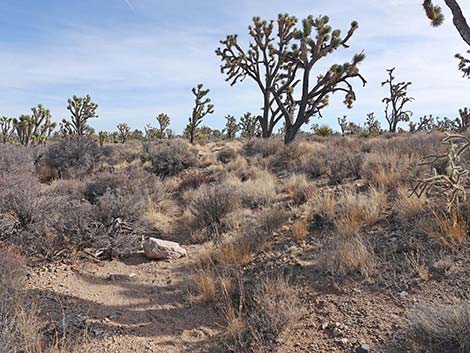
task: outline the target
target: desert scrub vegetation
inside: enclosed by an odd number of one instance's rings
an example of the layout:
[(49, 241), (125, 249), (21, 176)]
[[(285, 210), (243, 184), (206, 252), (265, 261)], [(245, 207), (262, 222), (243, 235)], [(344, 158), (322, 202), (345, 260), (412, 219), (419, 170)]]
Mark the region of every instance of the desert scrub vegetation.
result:
[(430, 352), (459, 352), (466, 353), (470, 352), (470, 303), (463, 302), (459, 304), (447, 305), (422, 305), (415, 309), (410, 315), (412, 333), (418, 346), (423, 348)]

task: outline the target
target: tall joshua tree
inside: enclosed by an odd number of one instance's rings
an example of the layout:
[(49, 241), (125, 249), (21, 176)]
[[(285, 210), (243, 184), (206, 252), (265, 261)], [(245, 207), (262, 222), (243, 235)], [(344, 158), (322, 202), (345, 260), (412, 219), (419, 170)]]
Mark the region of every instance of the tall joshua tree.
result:
[(224, 132), (227, 138), (227, 139), (232, 140), (235, 138), (236, 134), (239, 130), (239, 125), (238, 125), (235, 117), (231, 115), (227, 115), (226, 118), (226, 123), (225, 128), (223, 132)]
[(165, 136), (165, 132), (168, 127), (170, 124), (170, 119), (168, 115), (163, 113), (161, 113), (156, 118), (159, 125), (159, 136), (160, 138), (164, 138)]
[(0, 118), (0, 142), (4, 144), (10, 141), (11, 138), (14, 132), (13, 126), (13, 122), (12, 118), (9, 118), (5, 116), (4, 116)]
[(191, 117), (189, 118), (189, 122), (187, 126), (187, 130), (189, 131), (189, 135), (190, 143), (194, 143), (194, 139), (196, 130), (201, 123), (203, 119), (206, 115), (214, 113), (214, 106), (211, 102), (211, 99), (207, 97), (210, 90), (203, 88), (203, 84), (198, 84), (197, 87), (192, 89), (192, 91), (195, 97), (195, 105)]
[[(446, 5), (448, 6), (452, 13), (454, 26), (455, 26), (463, 40), (470, 46), (470, 27), (457, 0), (445, 0)], [(434, 4), (432, 0), (424, 0), (423, 4), (427, 17), (431, 20), (431, 24), (435, 27), (440, 26), (444, 20), (444, 16), (441, 7)], [(456, 57), (459, 61), (458, 68), (470, 79), (470, 60), (460, 54), (456, 54)]]
[(67, 109), (70, 111), (71, 115), (70, 121), (63, 119), (61, 129), (64, 129), (64, 134), (71, 135), (77, 135), (81, 136), (86, 134), (89, 128), (88, 125), (88, 120), (92, 118), (99, 118), (95, 111), (99, 106), (91, 101), (91, 98), (88, 94), (86, 97), (82, 98), (75, 96), (68, 100), (68, 104)]
[(248, 28), (249, 35), (251, 40), (246, 50), (239, 44), (237, 35), (230, 35), (220, 42), (223, 45), (216, 50), (216, 55), (220, 57), (222, 62), (221, 72), (226, 75), (226, 79), (232, 86), (248, 77), (254, 81), (262, 93), (262, 115), (258, 116), (262, 131), (262, 136), (266, 138), (271, 136), (275, 125), (282, 119), (281, 110), (276, 104), (273, 94), (273, 90), (276, 85), (280, 84), (283, 79), (283, 69), (289, 49), (289, 44), (295, 35), (296, 18), (285, 14), (280, 14), (276, 22), (262, 20), (258, 17), (253, 17), (253, 23)]
[(415, 99), (407, 96), (407, 89), (413, 83), (409, 82), (402, 82), (396, 83), (394, 82), (395, 78), (393, 75), (395, 68), (387, 69), (388, 75), (388, 79), (382, 83), (382, 86), (387, 86), (389, 90), (389, 96), (383, 98), (382, 102), (386, 104), (385, 113), (385, 117), (389, 125), (389, 131), (394, 133), (397, 131), (397, 127), (400, 122), (409, 122), (412, 112), (404, 108), (406, 104), (413, 101)]
[[(357, 98), (350, 79), (358, 78), (365, 85), (366, 81), (359, 72), (358, 64), (363, 61), (366, 56), (362, 53), (354, 55), (351, 62), (333, 65), (323, 74), (317, 76), (316, 81), (312, 80), (312, 76), (319, 60), (341, 47), (348, 47), (348, 42), (358, 27), (357, 21), (352, 22), (350, 28), (345, 36), (341, 38), (341, 30), (333, 30), (328, 24), (330, 18), (326, 16), (321, 16), (317, 18), (310, 16), (302, 21), (302, 28), (294, 30), (296, 42), (291, 47), (287, 54), (282, 73), (283, 82), (270, 89), (285, 121), (285, 144), (291, 143), (295, 138), (297, 133), (304, 124), (308, 124), (311, 118), (316, 115), (321, 115), (321, 110), (328, 105), (330, 95), (336, 92), (345, 92), (345, 103), (349, 109)], [(296, 99), (295, 87), (300, 87), (300, 93)]]

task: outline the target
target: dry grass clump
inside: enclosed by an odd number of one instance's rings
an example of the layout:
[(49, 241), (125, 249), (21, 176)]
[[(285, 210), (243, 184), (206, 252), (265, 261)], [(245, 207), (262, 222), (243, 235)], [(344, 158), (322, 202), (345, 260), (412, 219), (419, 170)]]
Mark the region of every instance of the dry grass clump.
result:
[(374, 152), (366, 154), (364, 162), (360, 173), (362, 177), (370, 182), (377, 187), (389, 190), (404, 184), (410, 179), (411, 173), (417, 159), (417, 158), (412, 155), (400, 153), (393, 150), (388, 150), (381, 152)]
[(383, 212), (387, 202), (387, 197), (384, 192), (376, 189), (372, 189), (365, 193), (360, 193), (347, 191), (336, 200), (336, 211), (334, 217), (335, 234), (330, 244), (327, 245), (325, 254), (320, 262), (321, 266), (334, 275), (339, 275), (343, 276), (350, 273), (359, 272), (368, 278), (373, 272), (376, 265), (375, 253), (360, 235), (361, 229), (364, 225), (372, 225), (378, 222), (383, 216)]
[(259, 155), (265, 158), (275, 154), (278, 150), (282, 148), (283, 144), (282, 139), (271, 138), (267, 139), (261, 138), (254, 138), (247, 141), (247, 142), (243, 147), (244, 152), (248, 156), (254, 156)]
[(410, 191), (406, 188), (400, 185), (397, 190), (397, 198), (395, 202), (394, 209), (398, 216), (401, 221), (409, 221), (414, 219), (423, 211), (425, 207), (428, 202), (426, 195), (419, 197), (415, 195), (410, 195)]
[(286, 171), (290, 173), (295, 172), (301, 172), (303, 171), (311, 156), (316, 155), (320, 148), (318, 144), (302, 141), (298, 141), (287, 146), (283, 146), (277, 150), (275, 154), (269, 159), (269, 167), (276, 171)]
[(305, 220), (298, 220), (292, 224), (291, 230), (292, 234), (293, 237), (298, 240), (302, 240), (306, 238), (308, 234), (309, 233), (307, 224)]
[(193, 217), (193, 225), (200, 229), (205, 229), (209, 231), (209, 237), (213, 237), (216, 238), (224, 232), (223, 220), (229, 213), (235, 211), (240, 205), (239, 194), (232, 188), (220, 184), (213, 186), (204, 185), (196, 191), (193, 199), (190, 204), (189, 209)]
[(237, 151), (234, 149), (229, 147), (225, 147), (217, 153), (217, 160), (225, 164), (226, 164), (237, 159), (238, 155)]
[(426, 213), (426, 215), (420, 218), (417, 223), (417, 227), (425, 234), (442, 246), (450, 249), (454, 249), (463, 243), (466, 238), (468, 233), (467, 226), (467, 222), (459, 212), (453, 209), (450, 212), (441, 210), (431, 210)]
[(452, 305), (437, 305), (433, 304), (419, 307), (411, 313), (410, 318), (413, 333), (421, 351), (424, 348), (427, 352), (444, 353), (452, 353), (456, 352), (463, 353), (470, 353), (470, 303), (464, 302), (464, 303)]
[(327, 225), (332, 223), (334, 219), (338, 201), (338, 196), (334, 192), (329, 190), (325, 192), (319, 192), (315, 193), (308, 199), (307, 203), (307, 207), (309, 218), (314, 224), (319, 225)]
[(301, 204), (307, 201), (317, 190), (316, 186), (306, 178), (308, 177), (304, 174), (292, 174), (284, 181), (282, 185), (281, 190), (289, 195), (295, 205)]
[(237, 189), (238, 192), (243, 205), (252, 209), (269, 206), (273, 201), (276, 195), (276, 180), (268, 171), (260, 169), (256, 169), (248, 180), (242, 181), (236, 177), (232, 176), (227, 178), (224, 183), (227, 187)]
[(349, 151), (336, 151), (338, 150), (330, 151), (326, 158), (326, 163), (327, 169), (326, 173), (329, 179), (330, 184), (340, 184), (349, 179), (360, 179), (360, 172), (363, 162), (364, 157), (362, 153), (353, 153)]
[(225, 291), (225, 301), (224, 314), (226, 322), (225, 339), (225, 344), (228, 350), (234, 352), (273, 352), (276, 347), (276, 341), (279, 336), (287, 327), (300, 318), (303, 312), (296, 291), (283, 276), (273, 276), (257, 282), (252, 288), (245, 289), (242, 285), (236, 299), (229, 295), (228, 290)]
[(198, 301), (207, 302), (214, 302), (218, 299), (217, 287), (217, 283), (215, 274), (209, 269), (200, 270), (193, 274), (191, 278), (192, 290), (196, 293), (193, 299)]
[(320, 266), (332, 274), (343, 276), (351, 273), (358, 272), (368, 278), (374, 271), (376, 265), (376, 261), (374, 253), (361, 237), (357, 235), (353, 235), (337, 233), (334, 237), (331, 244), (327, 246), (327, 250), (320, 261)]

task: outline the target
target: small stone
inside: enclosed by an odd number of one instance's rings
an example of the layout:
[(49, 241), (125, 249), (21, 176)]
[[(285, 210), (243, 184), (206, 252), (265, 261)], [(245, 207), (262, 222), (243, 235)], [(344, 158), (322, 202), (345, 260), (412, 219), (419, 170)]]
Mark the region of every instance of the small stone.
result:
[(355, 353), (371, 353), (371, 349), (369, 345), (365, 344), (360, 345), (362, 346), (357, 347), (357, 350), (356, 348)]
[(176, 242), (168, 241), (163, 240), (155, 238), (148, 238), (144, 243), (144, 253), (147, 258), (155, 260), (163, 260), (174, 259), (183, 257), (187, 256), (187, 251)]

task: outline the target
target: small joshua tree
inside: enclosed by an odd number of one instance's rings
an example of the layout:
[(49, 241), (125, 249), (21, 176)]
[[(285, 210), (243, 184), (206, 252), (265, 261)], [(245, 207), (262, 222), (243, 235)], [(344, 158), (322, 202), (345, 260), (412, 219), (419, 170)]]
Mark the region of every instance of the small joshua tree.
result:
[(202, 121), (205, 116), (214, 112), (214, 106), (211, 102), (211, 99), (207, 97), (210, 90), (208, 89), (203, 89), (203, 84), (198, 84), (198, 87), (191, 89), (195, 97), (195, 105), (191, 117), (189, 118), (189, 122), (187, 126), (187, 129), (189, 133), (189, 137), (190, 143), (194, 143), (195, 134), (198, 127), (202, 122)]
[(342, 136), (344, 136), (347, 134), (348, 126), (347, 116), (345, 114), (343, 117), (339, 117), (337, 118), (339, 126), (340, 126)]
[(13, 125), (13, 119), (4, 116), (0, 118), (0, 142), (4, 144), (10, 141), (12, 136), (14, 132)]
[(254, 116), (250, 113), (245, 113), (241, 118), (240, 120), (239, 127), (241, 131), (241, 135), (242, 137), (250, 139), (256, 136), (260, 136), (260, 127), (259, 122), (256, 116)]
[(382, 102), (386, 104), (385, 113), (385, 117), (389, 125), (389, 131), (394, 133), (397, 132), (397, 127), (400, 122), (409, 122), (412, 112), (404, 108), (406, 104), (413, 101), (415, 99), (407, 96), (408, 87), (413, 83), (409, 82), (404, 82), (394, 83), (395, 78), (393, 75), (395, 68), (387, 70), (389, 76), (386, 81), (382, 82), (382, 86), (387, 86), (389, 90), (389, 96), (382, 99)]
[(76, 96), (68, 100), (68, 104), (67, 109), (71, 112), (71, 117), (70, 121), (63, 119), (61, 129), (63, 129), (63, 134), (68, 135), (77, 135), (81, 136), (87, 134), (89, 128), (88, 125), (88, 120), (92, 118), (97, 118), (96, 109), (99, 106), (91, 101), (91, 97), (88, 95), (84, 98), (80, 98)]
[(130, 128), (126, 123), (122, 123), (117, 125), (119, 139), (121, 143), (126, 143), (130, 136)]
[(468, 107), (465, 108), (461, 109), (460, 108), (459, 113), (460, 119), (456, 119), (459, 121), (460, 128), (460, 132), (464, 132), (467, 131), (470, 125), (470, 111)]
[(432, 115), (426, 116), (420, 117), (419, 122), (416, 123), (411, 121), (409, 123), (409, 129), (411, 133), (416, 133), (420, 131), (430, 131), (433, 129), (435, 122), (434, 124), (434, 119)]
[(235, 138), (236, 134), (239, 130), (239, 125), (238, 125), (235, 117), (231, 115), (227, 115), (226, 118), (226, 122), (225, 129), (222, 131), (224, 132), (227, 139), (232, 140)]
[(376, 119), (374, 111), (366, 114), (366, 120), (364, 124), (364, 128), (368, 136), (381, 134), (381, 129), (380, 122)]
[(51, 115), (49, 110), (44, 108), (41, 104), (36, 107), (32, 108), (32, 115), (22, 115), (17, 119), (13, 119), (13, 126), (19, 141), (23, 145), (27, 146), (31, 143), (45, 143), (57, 125), (51, 121)]
[(108, 133), (104, 131), (100, 131), (98, 134), (98, 138), (100, 147), (102, 148), (105, 142), (108, 141)]
[(165, 136), (165, 132), (168, 127), (170, 124), (170, 119), (168, 115), (163, 113), (162, 113), (158, 115), (156, 119), (159, 124), (159, 136), (160, 138), (164, 138)]

